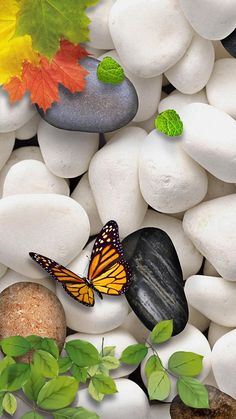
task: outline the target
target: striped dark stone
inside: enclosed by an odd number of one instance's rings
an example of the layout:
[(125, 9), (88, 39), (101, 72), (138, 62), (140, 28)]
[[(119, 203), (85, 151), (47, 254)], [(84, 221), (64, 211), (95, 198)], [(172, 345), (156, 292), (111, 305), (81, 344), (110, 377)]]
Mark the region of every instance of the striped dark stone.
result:
[(184, 284), (181, 267), (179, 261), (176, 251), (172, 242), (168, 235), (162, 230), (155, 228), (144, 228), (131, 234), (122, 241), (126, 259), (129, 263), (133, 272), (132, 284), (126, 294), (126, 297), (132, 309), (146, 327), (150, 330), (161, 320), (174, 319), (174, 335), (178, 334), (184, 329), (188, 319), (188, 308), (184, 290)]
[(232, 33), (225, 38), (221, 40), (221, 42), (224, 47), (229, 53), (232, 57), (236, 57), (236, 28)]

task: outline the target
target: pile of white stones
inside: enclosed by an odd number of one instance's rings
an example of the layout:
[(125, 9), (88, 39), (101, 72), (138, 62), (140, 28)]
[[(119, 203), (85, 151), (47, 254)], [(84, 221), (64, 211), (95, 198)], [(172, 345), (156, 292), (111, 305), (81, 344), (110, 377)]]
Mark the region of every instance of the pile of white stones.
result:
[[(104, 335), (106, 345), (116, 345), (116, 356), (129, 344), (143, 341), (149, 333), (132, 312), (124, 296), (119, 298), (105, 297), (103, 301), (97, 300), (94, 308), (89, 309), (73, 301), (60, 286), (56, 287), (30, 260), (28, 252), (33, 251), (50, 256), (79, 274), (83, 274), (91, 251), (91, 244), (84, 248), (89, 237), (97, 234), (107, 220), (114, 219), (118, 222), (122, 238), (143, 226), (159, 227), (169, 234), (177, 250), (186, 283), (185, 289), (190, 311), (189, 323), (183, 332), (161, 347), (160, 354), (164, 361), (175, 350), (189, 350), (204, 355), (204, 368), (200, 378), (236, 398), (236, 182), (236, 60), (225, 51), (219, 41), (233, 31), (236, 25), (235, 0), (224, 2), (217, 0), (100, 0), (99, 5), (90, 9), (91, 27), (91, 41), (87, 48), (97, 57), (111, 56), (121, 63), (127, 76), (135, 86), (139, 99), (138, 113), (129, 126), (105, 135), (106, 145), (99, 150), (99, 134), (60, 130), (42, 121), (27, 97), (12, 107), (4, 90), (0, 91), (0, 242), (0, 291), (15, 282), (30, 281), (41, 283), (55, 290), (65, 309), (68, 327), (78, 332), (66, 339), (79, 338), (88, 340), (99, 347)], [(103, 419), (117, 418), (123, 415), (130, 419), (169, 418), (169, 405), (150, 407), (144, 392), (137, 385), (126, 378), (136, 367), (123, 366), (114, 372), (119, 393), (95, 407), (84, 389), (80, 391), (79, 404), (97, 411)], [(152, 128), (155, 115), (167, 109), (176, 109), (184, 122), (184, 135), (177, 139), (165, 137)], [(28, 146), (13, 150), (15, 139), (24, 140), (32, 138), (37, 133), (40, 147)], [(83, 175), (70, 197), (68, 179)], [(176, 89), (168, 96), (161, 90), (169, 81)], [(203, 333), (209, 326), (208, 341)], [(198, 274), (204, 260), (203, 274)], [(174, 386), (170, 399), (176, 394)]]

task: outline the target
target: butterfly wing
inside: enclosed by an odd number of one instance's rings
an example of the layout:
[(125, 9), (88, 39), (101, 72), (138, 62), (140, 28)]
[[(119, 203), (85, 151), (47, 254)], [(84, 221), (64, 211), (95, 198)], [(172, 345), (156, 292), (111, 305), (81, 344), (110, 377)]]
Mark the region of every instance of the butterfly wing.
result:
[(92, 289), (87, 285), (85, 280), (74, 273), (68, 269), (51, 259), (41, 255), (31, 252), (30, 253), (31, 258), (39, 264), (45, 271), (62, 285), (66, 291), (70, 296), (83, 304), (87, 306), (94, 306), (94, 293)]

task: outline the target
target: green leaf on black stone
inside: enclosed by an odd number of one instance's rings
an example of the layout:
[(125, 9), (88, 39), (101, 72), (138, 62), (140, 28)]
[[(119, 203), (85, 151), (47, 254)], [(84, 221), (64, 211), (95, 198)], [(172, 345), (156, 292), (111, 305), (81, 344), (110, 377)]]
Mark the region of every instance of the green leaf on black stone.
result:
[(151, 333), (151, 341), (156, 344), (158, 344), (163, 343), (167, 341), (171, 338), (173, 331), (173, 320), (166, 320), (159, 322), (154, 328)]

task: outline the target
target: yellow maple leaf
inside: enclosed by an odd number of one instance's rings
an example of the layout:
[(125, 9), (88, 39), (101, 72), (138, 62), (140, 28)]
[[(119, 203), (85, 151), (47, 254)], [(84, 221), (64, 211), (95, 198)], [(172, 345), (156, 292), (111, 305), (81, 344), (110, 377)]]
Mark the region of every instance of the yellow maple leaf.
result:
[(17, 1), (13, 0), (1, 0), (0, 15), (0, 44), (3, 44), (7, 42), (14, 36), (16, 27), (16, 16), (19, 10), (19, 7)]

